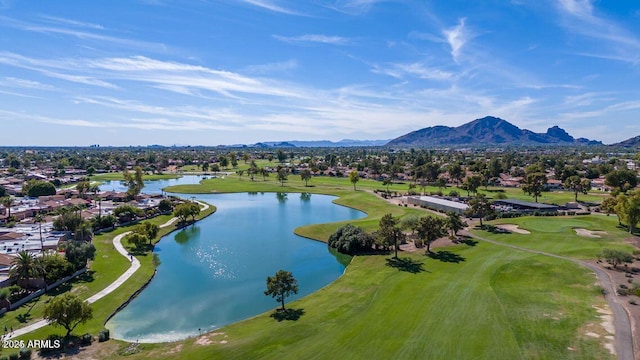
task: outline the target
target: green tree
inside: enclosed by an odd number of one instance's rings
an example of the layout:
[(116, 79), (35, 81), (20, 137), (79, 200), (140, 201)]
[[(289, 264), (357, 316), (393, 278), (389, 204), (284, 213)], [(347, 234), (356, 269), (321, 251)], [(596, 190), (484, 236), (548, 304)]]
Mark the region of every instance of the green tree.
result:
[(448, 214), (447, 223), (447, 227), (450, 232), (451, 230), (451, 235), (453, 238), (457, 237), (457, 232), (467, 226), (466, 222), (464, 222), (459, 214), (454, 212), (449, 212)]
[(139, 166), (135, 166), (133, 174), (126, 170), (123, 173), (124, 181), (128, 188), (127, 193), (129, 196), (134, 197), (138, 195), (144, 187), (143, 172), (142, 168)]
[(152, 245), (152, 241), (156, 238), (158, 234), (160, 229), (158, 225), (149, 222), (145, 222), (136, 225), (133, 230), (134, 233), (137, 233), (141, 235), (146, 236), (149, 242), (149, 245)]
[(358, 172), (354, 170), (349, 173), (349, 179), (352, 184), (353, 184), (354, 190), (355, 192), (356, 190), (356, 185), (360, 178)]
[(7, 210), (7, 216), (8, 218), (11, 217), (11, 207), (13, 204), (13, 198), (9, 195), (8, 195), (0, 198), (0, 204), (2, 204)]
[(93, 315), (91, 306), (76, 295), (71, 293), (64, 294), (64, 295), (53, 297), (44, 309), (44, 318), (52, 323), (52, 324), (60, 326), (67, 330), (66, 336), (67, 338), (77, 326), (86, 322), (91, 319), (92, 319)]
[(431, 253), (430, 248), (430, 244), (439, 238), (446, 235), (447, 229), (447, 224), (446, 219), (438, 217), (429, 216), (425, 216), (420, 218), (416, 227), (416, 234), (427, 246), (427, 252)]
[(88, 260), (93, 260), (95, 257), (96, 248), (93, 244), (83, 241), (68, 241), (64, 249), (65, 253), (65, 257), (76, 269), (80, 269), (87, 266)]
[(228, 169), (229, 163), (229, 161), (227, 157), (223, 155), (219, 157), (220, 166), (226, 169)]
[(635, 260), (632, 254), (622, 250), (614, 249), (608, 249), (604, 248), (599, 256), (599, 257), (604, 259), (615, 268), (620, 264), (627, 263), (631, 263)]
[(455, 163), (450, 165), (448, 169), (449, 175), (449, 177), (455, 181), (457, 187), (459, 187), (459, 185), (463, 177), (463, 173), (461, 165), (459, 163)]
[(285, 311), (285, 298), (293, 294), (298, 294), (298, 281), (293, 277), (292, 273), (284, 270), (280, 270), (273, 276), (267, 276), (266, 283), (267, 289), (264, 293), (265, 295), (273, 297), (277, 302), (281, 303), (281, 310)]
[(284, 162), (286, 159), (286, 154), (280, 149), (278, 149), (276, 154), (277, 158), (280, 163), (284, 163)]
[(1, 185), (0, 186), (0, 198), (1, 198), (8, 195), (8, 194), (5, 188)]
[(277, 175), (277, 180), (281, 182), (281, 186), (284, 186), (284, 182), (287, 181), (288, 176), (286, 168), (283, 167), (279, 169)]
[[(606, 198), (601, 202), (600, 209), (607, 214), (607, 216), (610, 214), (614, 214), (616, 213), (615, 208), (617, 204), (617, 200), (616, 197), (611, 196)], [(619, 226), (620, 224), (620, 218), (618, 218), (619, 222)]]
[(167, 199), (163, 199), (159, 202), (158, 209), (158, 210), (164, 213), (164, 212), (168, 212), (172, 210), (173, 208), (173, 204), (171, 200)]
[(633, 171), (624, 169), (612, 171), (606, 174), (605, 179), (605, 184), (615, 188), (623, 193), (627, 191), (636, 187), (638, 183), (637, 173)]
[(615, 209), (616, 213), (621, 220), (627, 223), (628, 228), (630, 233), (634, 232), (637, 225), (640, 220), (640, 191), (635, 193), (631, 193), (628, 195), (620, 195), (616, 198), (617, 202)]
[(147, 243), (151, 243), (151, 239), (145, 235), (137, 232), (131, 232), (131, 233), (125, 236), (124, 240), (133, 245), (137, 248), (141, 247)]
[(117, 207), (113, 210), (113, 214), (117, 217), (120, 223), (128, 222), (135, 219), (135, 218), (143, 215), (143, 211), (135, 206), (129, 204), (125, 204)]
[(587, 179), (581, 179), (578, 175), (574, 175), (569, 177), (564, 181), (563, 186), (565, 189), (570, 190), (574, 193), (576, 203), (578, 200), (578, 193), (587, 194), (590, 189), (591, 191), (591, 181)]
[(386, 186), (386, 193), (389, 194), (389, 186), (393, 184), (393, 180), (392, 177), (389, 176), (384, 179), (382, 184), (384, 185), (382, 186)]
[(22, 193), (25, 195), (30, 197), (49, 196), (56, 194), (56, 190), (55, 186), (51, 182), (32, 179), (28, 181), (24, 186), (23, 184)]
[(480, 220), (480, 225), (482, 229), (483, 226), (482, 220), (487, 216), (493, 212), (493, 210), (488, 200), (484, 194), (477, 194), (474, 198), (469, 201), (469, 207), (466, 211), (465, 214), (471, 217), (478, 216)]
[(255, 181), (254, 180), (255, 175), (259, 174), (260, 171), (255, 161), (252, 160), (248, 169), (247, 172), (249, 176), (251, 181)]
[(523, 191), (529, 195), (534, 196), (536, 204), (538, 202), (538, 198), (542, 193), (547, 183), (547, 178), (545, 174), (541, 172), (534, 172), (526, 175), (526, 179), (524, 184), (522, 186)]
[(379, 228), (376, 234), (380, 243), (384, 245), (385, 249), (391, 246), (394, 246), (394, 258), (398, 258), (397, 254), (398, 252), (399, 244), (406, 239), (405, 235), (402, 231), (399, 226), (399, 220), (395, 218), (389, 212), (380, 219), (379, 224)]
[(482, 177), (478, 175), (473, 175), (467, 177), (464, 182), (463, 185), (464, 190), (466, 190), (468, 194), (469, 197), (470, 193), (477, 193), (477, 189), (481, 186), (482, 182)]
[(90, 183), (87, 181), (82, 181), (78, 183), (77, 183), (75, 187), (75, 188), (78, 192), (79, 196), (84, 199), (86, 194), (89, 190), (91, 187)]
[(63, 257), (57, 254), (46, 254), (41, 257), (41, 263), (43, 270), (44, 278), (47, 284), (50, 284), (66, 276), (71, 275), (74, 271), (74, 266), (67, 260)]
[(181, 222), (186, 222), (187, 218), (191, 216), (193, 221), (195, 221), (195, 217), (200, 213), (201, 209), (198, 203), (192, 202), (188, 202), (177, 205), (174, 210), (174, 216), (178, 217)]
[(308, 187), (308, 181), (312, 178), (311, 171), (307, 169), (305, 169), (300, 172), (301, 180), (305, 182), (305, 187)]

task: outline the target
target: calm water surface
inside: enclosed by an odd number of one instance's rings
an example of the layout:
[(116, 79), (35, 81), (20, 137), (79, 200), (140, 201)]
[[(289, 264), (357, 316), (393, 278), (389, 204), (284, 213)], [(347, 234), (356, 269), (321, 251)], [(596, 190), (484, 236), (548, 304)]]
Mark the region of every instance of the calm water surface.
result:
[[(157, 180), (150, 180), (144, 181), (145, 185), (141, 192), (148, 194), (158, 194), (162, 193), (162, 189), (169, 186), (188, 184), (198, 184), (203, 178), (210, 178), (213, 176), (189, 175), (184, 175), (177, 179)], [(101, 191), (110, 191), (127, 192), (127, 186), (121, 181), (104, 181), (99, 187)]]
[(328, 250), (326, 244), (293, 235), (293, 229), (304, 224), (323, 223), (364, 217), (362, 212), (333, 204), (334, 197), (324, 195), (260, 193), (254, 194), (240, 193), (236, 194), (200, 195), (196, 198), (215, 205), (218, 209), (215, 214), (186, 229), (167, 235), (155, 248), (161, 260), (156, 276), (145, 290), (107, 324), (114, 338), (142, 342), (172, 341), (199, 334), (199, 327), (203, 332), (265, 312), (278, 306), (274, 299), (263, 294), (266, 287), (266, 277), (281, 269), (291, 271), (299, 283), (300, 293), (287, 299), (291, 301), (314, 292), (338, 278), (344, 272), (344, 266)]

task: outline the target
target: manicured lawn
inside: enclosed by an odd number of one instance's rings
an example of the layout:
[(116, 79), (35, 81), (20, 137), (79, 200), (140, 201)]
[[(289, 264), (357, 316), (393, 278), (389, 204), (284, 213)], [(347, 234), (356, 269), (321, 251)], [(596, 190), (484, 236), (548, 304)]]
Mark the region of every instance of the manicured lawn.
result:
[[(531, 249), (540, 250), (551, 253), (581, 259), (596, 258), (603, 248), (619, 248), (633, 251), (632, 247), (623, 243), (624, 239), (631, 237), (626, 232), (618, 227), (617, 216), (591, 215), (590, 216), (550, 217), (525, 217), (510, 219), (501, 219), (489, 223), (494, 224), (517, 224), (520, 228), (531, 231), (529, 235), (513, 233), (509, 234), (493, 234), (486, 231), (474, 230), (479, 235), (486, 238)], [(604, 231), (608, 233), (599, 238), (590, 238), (577, 235), (574, 228), (582, 228), (595, 231)]]
[[(576, 265), (565, 261), (526, 253), (484, 243), (472, 247), (464, 245), (448, 249), (450, 258), (460, 262), (444, 262), (426, 257), (423, 253), (401, 254), (414, 267), (421, 267), (423, 271), (411, 273), (387, 265), (387, 256), (355, 257), (344, 275), (326, 288), (287, 306), (304, 312), (298, 320), (277, 322), (268, 313), (222, 328), (211, 339), (213, 343), (206, 346), (196, 344), (194, 339), (165, 344), (142, 344), (142, 353), (126, 357), (130, 359), (172, 359), (178, 355), (182, 359), (417, 359), (507, 359), (522, 358), (563, 359), (567, 358), (598, 359), (613, 358), (594, 339), (587, 336), (580, 330), (585, 324), (599, 321), (593, 304), (601, 305), (605, 302), (593, 284), (593, 276)], [(182, 347), (180, 353), (169, 353), (178, 346)]]
[[(348, 178), (317, 176), (312, 178), (308, 183), (309, 187), (305, 187), (299, 175), (289, 175), (284, 187), (276, 179), (276, 174), (272, 174), (264, 181), (262, 176), (256, 176), (254, 182), (250, 181), (246, 173), (240, 178), (236, 173), (227, 177), (204, 180), (201, 185), (180, 185), (168, 188), (171, 192), (188, 193), (196, 193), (262, 191), (285, 191), (304, 191), (318, 193), (325, 193), (337, 190), (354, 190)], [(509, 198), (534, 202), (534, 198), (526, 194), (519, 188), (510, 188), (488, 187), (488, 192), (483, 186), (478, 192), (485, 194), (492, 199), (496, 199), (498, 193), (502, 192)], [(574, 194), (566, 191), (543, 192), (538, 201), (544, 203), (552, 203), (564, 205), (565, 203), (574, 201)], [(356, 185), (357, 190), (386, 190), (381, 181), (361, 179)], [(580, 194), (577, 200), (599, 203), (610, 194), (595, 191), (586, 195)], [(440, 189), (434, 186), (428, 186), (423, 190), (427, 193), (442, 191), (443, 194), (448, 194), (452, 191), (456, 191), (460, 196), (467, 196), (467, 192), (454, 186)], [(408, 192), (410, 181), (389, 185), (389, 191), (393, 192), (404, 193)], [(423, 191), (418, 186), (413, 191)]]

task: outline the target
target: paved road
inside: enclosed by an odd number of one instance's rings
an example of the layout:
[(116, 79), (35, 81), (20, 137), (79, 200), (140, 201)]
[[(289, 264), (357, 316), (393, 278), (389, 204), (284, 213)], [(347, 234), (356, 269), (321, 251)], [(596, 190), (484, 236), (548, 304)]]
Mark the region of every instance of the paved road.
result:
[(628, 314), (616, 296), (615, 288), (610, 277), (607, 272), (592, 264), (571, 258), (536, 250), (520, 247), (515, 245), (507, 244), (495, 241), (478, 236), (467, 231), (461, 231), (460, 234), (472, 237), (476, 239), (496, 245), (508, 247), (518, 250), (556, 258), (572, 262), (588, 268), (594, 271), (598, 280), (605, 291), (605, 297), (613, 313), (614, 318), (613, 323), (615, 331), (615, 348), (619, 360), (634, 360), (634, 354), (633, 341), (630, 318)]

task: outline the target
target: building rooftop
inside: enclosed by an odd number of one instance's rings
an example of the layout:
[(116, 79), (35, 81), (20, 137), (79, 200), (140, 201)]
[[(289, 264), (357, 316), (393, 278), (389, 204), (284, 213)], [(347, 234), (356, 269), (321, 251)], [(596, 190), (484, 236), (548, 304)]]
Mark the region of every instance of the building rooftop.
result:
[(553, 205), (541, 203), (529, 202), (521, 200), (513, 199), (502, 199), (500, 200), (496, 200), (492, 203), (497, 204), (510, 205), (515, 206), (532, 208), (539, 209), (557, 209), (558, 207), (557, 205)]
[(416, 198), (423, 201), (427, 201), (436, 204), (447, 206), (458, 209), (462, 210), (466, 210), (469, 206), (466, 204), (458, 202), (448, 200), (434, 197), (430, 196), (412, 196), (410, 197)]

